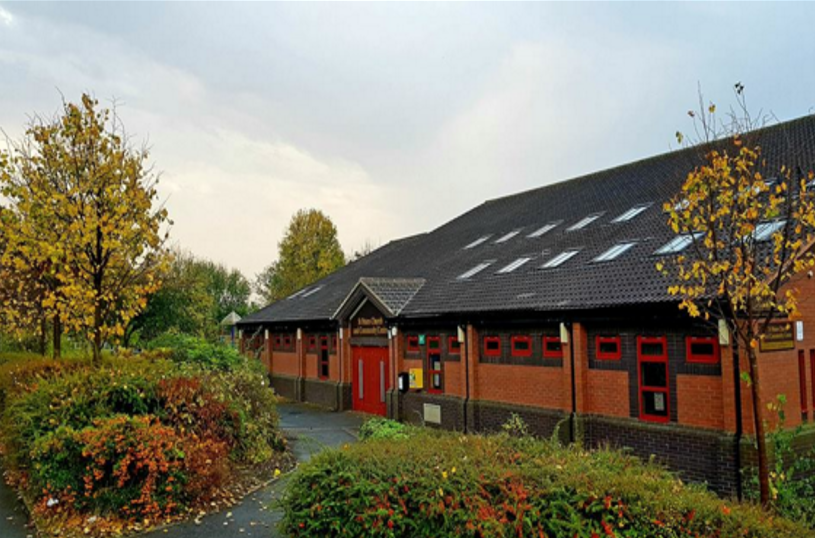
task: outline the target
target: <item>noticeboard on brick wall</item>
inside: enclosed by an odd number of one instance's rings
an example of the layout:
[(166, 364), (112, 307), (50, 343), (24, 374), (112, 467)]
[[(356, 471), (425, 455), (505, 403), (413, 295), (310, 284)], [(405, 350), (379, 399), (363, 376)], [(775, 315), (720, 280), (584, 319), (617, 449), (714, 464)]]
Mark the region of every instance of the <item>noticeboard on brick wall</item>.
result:
[(785, 321), (786, 322), (774, 322), (770, 324), (763, 337), (761, 338), (759, 348), (761, 352), (769, 352), (795, 349), (794, 332), (794, 328), (793, 323)]

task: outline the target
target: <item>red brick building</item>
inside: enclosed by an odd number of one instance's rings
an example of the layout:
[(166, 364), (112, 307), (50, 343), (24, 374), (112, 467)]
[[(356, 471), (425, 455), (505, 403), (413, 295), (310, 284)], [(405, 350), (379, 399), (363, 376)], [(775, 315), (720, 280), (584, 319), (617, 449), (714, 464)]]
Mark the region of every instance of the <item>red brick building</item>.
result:
[[(274, 389), (285, 397), (338, 409), (350, 409), (464, 431), (495, 431), (515, 412), (538, 434), (594, 445), (606, 443), (629, 448), (643, 457), (655, 455), (690, 480), (705, 482), (726, 495), (737, 491), (738, 471), (751, 453), (746, 437), (753, 431), (750, 390), (739, 378), (748, 366), (728, 335), (719, 334), (717, 327), (689, 318), (667, 292), (669, 283), (655, 268), (656, 261), (679, 254), (689, 244), (669, 230), (662, 206), (676, 192), (696, 161), (697, 152), (690, 148), (488, 202), (430, 232), (390, 243), (318, 282), (241, 320), (243, 346), (266, 363)], [(788, 425), (814, 422), (814, 286), (812, 273), (788, 284), (799, 292), (801, 318), (781, 321), (776, 334), (759, 356), (765, 402), (786, 394)], [(795, 158), (802, 169), (813, 170), (814, 117), (810, 116), (757, 132), (770, 171)]]

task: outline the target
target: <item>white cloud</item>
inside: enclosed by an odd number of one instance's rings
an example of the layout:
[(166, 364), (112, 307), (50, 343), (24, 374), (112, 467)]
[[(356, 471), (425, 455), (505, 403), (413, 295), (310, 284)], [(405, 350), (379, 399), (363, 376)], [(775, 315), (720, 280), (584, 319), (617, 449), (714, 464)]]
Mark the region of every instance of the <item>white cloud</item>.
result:
[(8, 27), (12, 26), (15, 21), (15, 17), (7, 10), (0, 5), (0, 23)]

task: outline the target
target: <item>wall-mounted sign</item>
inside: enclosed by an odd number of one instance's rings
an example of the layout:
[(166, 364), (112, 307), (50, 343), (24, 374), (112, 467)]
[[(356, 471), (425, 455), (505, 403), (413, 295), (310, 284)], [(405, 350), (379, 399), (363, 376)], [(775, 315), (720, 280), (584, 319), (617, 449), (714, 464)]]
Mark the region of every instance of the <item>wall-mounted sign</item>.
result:
[(441, 424), (441, 406), (434, 404), (429, 404), (425, 403), (423, 406), (423, 418), (426, 423), (437, 424)]
[(769, 325), (764, 337), (760, 341), (760, 352), (768, 352), (784, 350), (790, 350), (795, 348), (793, 323), (789, 322), (774, 322)]
[(409, 389), (422, 389), (424, 386), (424, 381), (423, 370), (420, 368), (410, 368), (409, 371)]
[(388, 337), (388, 332), (383, 315), (372, 304), (365, 304), (351, 321), (351, 337), (356, 338), (363, 338), (367, 337), (384, 338)]

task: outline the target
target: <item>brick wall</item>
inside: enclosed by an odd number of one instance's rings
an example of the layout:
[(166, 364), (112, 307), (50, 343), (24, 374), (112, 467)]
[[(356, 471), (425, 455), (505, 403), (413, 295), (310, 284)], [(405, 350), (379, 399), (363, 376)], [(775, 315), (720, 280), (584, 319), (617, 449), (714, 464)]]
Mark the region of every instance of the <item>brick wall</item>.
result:
[(299, 362), (297, 353), (293, 352), (279, 352), (273, 351), (272, 358), (272, 372), (275, 376), (278, 374), (292, 376), (298, 376), (300, 372), (299, 367)]
[(654, 457), (659, 462), (680, 473), (681, 478), (688, 481), (707, 484), (713, 490), (724, 495), (733, 495), (736, 491), (735, 442), (734, 436), (716, 431), (684, 427), (676, 425), (662, 425), (647, 423), (633, 419), (627, 419), (596, 416), (586, 416), (581, 419), (586, 444), (590, 447), (609, 445), (628, 449), (635, 455), (643, 459)]
[(565, 410), (564, 390), (569, 390), (569, 377), (564, 374), (563, 368), (549, 368), (534, 366), (525, 366), (479, 363), (477, 367), (478, 372), (476, 386), (480, 399), (492, 401)]
[(598, 370), (589, 370), (586, 374), (586, 403), (582, 412), (592, 414), (604, 414), (619, 417), (629, 417), (631, 412), (630, 408), (629, 385), (629, 372)]
[(713, 377), (686, 375), (680, 375), (676, 376), (678, 411), (678, 422), (686, 425), (723, 430), (724, 423), (722, 383), (720, 378)]

